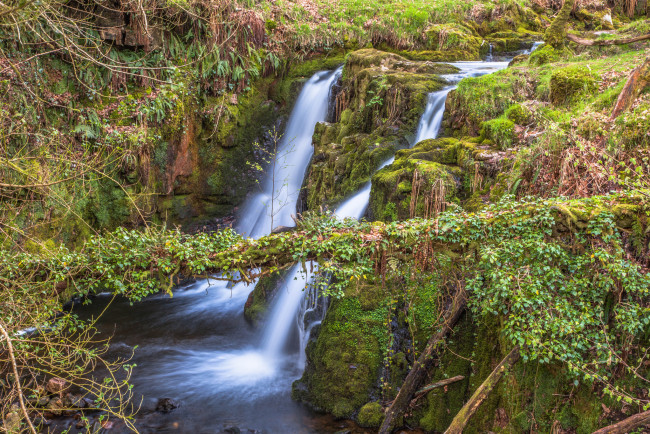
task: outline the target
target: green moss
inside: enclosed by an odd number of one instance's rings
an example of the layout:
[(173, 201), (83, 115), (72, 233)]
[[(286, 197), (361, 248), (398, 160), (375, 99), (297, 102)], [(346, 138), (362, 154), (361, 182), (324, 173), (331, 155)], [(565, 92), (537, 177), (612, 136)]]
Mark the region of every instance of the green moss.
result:
[(557, 105), (561, 105), (570, 103), (582, 95), (588, 95), (598, 90), (595, 74), (585, 65), (574, 65), (553, 70), (550, 80), (550, 99), (553, 104)]
[(436, 432), (441, 432), (445, 430), (453, 418), (463, 405), (467, 397), (469, 381), (472, 371), (472, 356), (475, 344), (475, 327), (470, 316), (464, 316), (456, 326), (453, 334), (448, 338), (447, 345), (448, 350), (442, 352), (437, 368), (433, 369), (430, 375), (432, 382), (459, 375), (463, 375), (465, 379), (451, 384), (445, 388), (434, 389), (427, 394), (424, 408), (419, 414), (419, 425), (427, 431)]
[(370, 400), (371, 395), (376, 388), (384, 354), (388, 341), (388, 335), (383, 323), (387, 313), (386, 294), (379, 290), (362, 305), (357, 295), (370, 289), (367, 284), (362, 286), (351, 285), (344, 298), (333, 300), (320, 329), (316, 341), (309, 344), (307, 350), (308, 364), (302, 378), (293, 384), (292, 397), (324, 411), (332, 413), (336, 417), (349, 417)]
[(554, 48), (550, 45), (544, 44), (536, 49), (533, 53), (530, 54), (529, 61), (530, 65), (537, 66), (543, 65), (557, 61), (560, 57), (560, 53)]
[(469, 57), (465, 60), (469, 60), (478, 58), (479, 51), (481, 44), (481, 40), (471, 28), (458, 24), (438, 24), (430, 27), (426, 30), (427, 43), (428, 47), (441, 52), (448, 51), (459, 51), (467, 53)]
[(375, 428), (380, 426), (383, 420), (384, 416), (383, 408), (380, 403), (376, 402), (369, 402), (362, 407), (359, 412), (357, 419), (360, 426), (370, 428)]
[(550, 26), (546, 30), (544, 36), (544, 41), (548, 44), (554, 47), (559, 47), (565, 43), (566, 39), (567, 24), (572, 10), (576, 0), (565, 0), (565, 1), (560, 11), (554, 19)]
[(480, 133), (481, 137), (485, 139), (490, 140), (496, 144), (501, 149), (508, 149), (513, 145), (515, 137), (514, 128), (515, 125), (513, 121), (507, 118), (500, 117), (499, 118), (488, 121), (482, 123)]
[(255, 326), (259, 326), (265, 318), (269, 307), (270, 301), (276, 293), (279, 286), (287, 274), (286, 270), (281, 272), (260, 278), (254, 289), (250, 294), (244, 308), (244, 317)]
[(506, 110), (505, 115), (507, 118), (516, 124), (521, 125), (526, 125), (530, 123), (532, 119), (532, 114), (530, 110), (526, 107), (520, 104), (514, 104)]

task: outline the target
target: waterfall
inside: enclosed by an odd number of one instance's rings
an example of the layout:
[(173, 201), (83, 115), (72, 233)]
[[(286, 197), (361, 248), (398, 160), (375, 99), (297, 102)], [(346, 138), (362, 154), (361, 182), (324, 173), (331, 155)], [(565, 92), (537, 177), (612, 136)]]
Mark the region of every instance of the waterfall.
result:
[(427, 103), (425, 111), (420, 119), (416, 133), (416, 137), (413, 143), (415, 144), (423, 140), (437, 137), (442, 123), (447, 96), (453, 88), (450, 87), (437, 92), (433, 92), (428, 95)]
[(325, 121), (328, 113), (328, 104), (332, 86), (337, 82), (342, 72), (342, 66), (334, 71), (322, 71), (315, 74), (305, 83), (292, 111), (286, 128), (275, 150), (275, 161), (267, 170), (264, 182), (262, 184), (262, 191), (249, 200), (242, 208), (237, 227), (238, 232), (254, 238), (258, 238), (270, 233), (274, 227), (294, 225), (290, 215), (296, 214), (296, 205), (305, 174), (313, 153), (312, 138), (316, 124)]
[(296, 264), (289, 271), (279, 289), (264, 331), (263, 338), (264, 353), (272, 360), (277, 360), (282, 354), (287, 342), (292, 326), (298, 322), (298, 328), (304, 328), (299, 325), (301, 315), (297, 315), (298, 310), (305, 298), (303, 296), (307, 290), (302, 290), (310, 286), (311, 280), (311, 272), (304, 273), (300, 264)]
[[(266, 357), (270, 360), (279, 360), (282, 356), (292, 331), (297, 328), (301, 344), (299, 364), (304, 363), (304, 348), (311, 329), (315, 323), (305, 326), (305, 314), (317, 307), (317, 294), (312, 285), (312, 272), (304, 273), (300, 265), (294, 265), (289, 271), (281, 284), (273, 304), (264, 332), (262, 343)], [(423, 140), (438, 137), (442, 123), (447, 95), (455, 87), (451, 86), (428, 95), (425, 111), (419, 121), (413, 145)], [(359, 191), (343, 202), (334, 212), (338, 217), (360, 219), (365, 213), (368, 206), (372, 183), (368, 182)], [(460, 68), (460, 72), (446, 77), (450, 82), (455, 83), (466, 77), (483, 75), (507, 67), (507, 62), (459, 62), (454, 64)], [(377, 171), (395, 161), (393, 157), (381, 164)], [(301, 115), (297, 103), (294, 113)], [(340, 70), (329, 74), (338, 77)], [(304, 175), (306, 169), (301, 169), (300, 174)], [(310, 134), (315, 130), (310, 124)], [(320, 95), (328, 95), (322, 91)]]
[(545, 42), (539, 41), (535, 41), (529, 50), (527, 50), (525, 54), (531, 55), (538, 47), (544, 43)]

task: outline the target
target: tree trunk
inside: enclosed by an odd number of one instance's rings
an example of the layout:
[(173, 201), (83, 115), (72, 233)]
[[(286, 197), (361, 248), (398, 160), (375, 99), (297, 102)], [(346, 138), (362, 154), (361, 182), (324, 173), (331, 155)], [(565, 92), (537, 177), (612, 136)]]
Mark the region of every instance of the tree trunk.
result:
[(561, 9), (551, 24), (547, 29), (544, 35), (544, 41), (555, 48), (560, 47), (564, 42), (566, 38), (566, 26), (575, 3), (575, 0), (565, 0), (565, 1)]
[(386, 415), (379, 431), (380, 434), (389, 434), (397, 425), (401, 423), (401, 417), (418, 387), (422, 382), (432, 361), (439, 344), (451, 330), (460, 317), (466, 305), (466, 295), (464, 289), (459, 289), (447, 311), (442, 329), (437, 333), (431, 337), (425, 349), (416, 361), (401, 387), (396, 398), (387, 410)]
[(474, 393), (470, 399), (461, 409), (454, 418), (450, 425), (445, 432), (445, 434), (461, 434), (472, 416), (499, 381), (507, 369), (508, 369), (520, 359), (519, 347), (517, 346), (510, 351), (510, 352), (499, 364)]
[(594, 432), (593, 434), (625, 434), (630, 432), (637, 428), (645, 425), (650, 423), (650, 410), (634, 415), (617, 423), (600, 429)]
[(648, 57), (642, 65), (632, 70), (618, 98), (610, 119), (615, 119), (631, 106), (634, 101), (643, 90), (650, 82), (650, 57)]

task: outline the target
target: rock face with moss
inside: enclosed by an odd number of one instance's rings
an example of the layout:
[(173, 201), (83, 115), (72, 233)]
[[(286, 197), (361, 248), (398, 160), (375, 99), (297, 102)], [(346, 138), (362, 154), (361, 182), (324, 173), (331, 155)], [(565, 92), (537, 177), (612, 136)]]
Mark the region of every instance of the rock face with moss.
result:
[(379, 394), (378, 382), (388, 339), (384, 324), (388, 312), (387, 297), (381, 285), (360, 284), (350, 286), (344, 298), (332, 300), (322, 325), (313, 332), (318, 338), (309, 342), (307, 349), (307, 366), (302, 378), (293, 384), (292, 397), (318, 410), (327, 412), (341, 418), (349, 418), (363, 405)]
[(480, 194), (489, 195), (495, 177), (503, 166), (509, 161), (508, 153), (502, 152), (490, 145), (482, 145), (475, 139), (467, 139), (442, 138), (422, 141), (411, 149), (398, 151), (394, 162), (373, 175), (370, 202), (370, 215), (376, 219), (387, 221), (403, 220), (417, 216), (428, 217), (435, 215), (444, 209), (449, 202), (467, 202), (471, 199), (480, 203)]
[(408, 139), (415, 131), (418, 120), (424, 110), (427, 93), (442, 88), (444, 81), (437, 75), (454, 71), (453, 67), (426, 62), (410, 61), (398, 55), (371, 49), (364, 49), (349, 54), (345, 63), (342, 87), (336, 99), (336, 122), (318, 124), (314, 136), (314, 157), (306, 181), (307, 209), (317, 209), (323, 205), (335, 205), (369, 181), (372, 173), (398, 149), (408, 147)]

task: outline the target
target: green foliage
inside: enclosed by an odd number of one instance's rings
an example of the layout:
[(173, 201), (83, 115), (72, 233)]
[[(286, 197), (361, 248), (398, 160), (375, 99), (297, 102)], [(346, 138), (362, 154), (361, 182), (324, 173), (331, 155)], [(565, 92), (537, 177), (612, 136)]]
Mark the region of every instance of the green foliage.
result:
[[(520, 220), (526, 213), (516, 212), (510, 217), (520, 237), (497, 243), (482, 244), (479, 248), (480, 258), (476, 265), (477, 275), (468, 281), (472, 310), (483, 315), (498, 315), (504, 317), (504, 333), (510, 342), (521, 346), (523, 358), (546, 363), (556, 360), (566, 365), (571, 373), (583, 381), (598, 381), (608, 385), (612, 379), (610, 365), (630, 341), (638, 341), (650, 324), (650, 309), (647, 304), (650, 294), (650, 278), (636, 265), (623, 258), (620, 237), (615, 228), (613, 215), (605, 210), (595, 215), (583, 230), (576, 231), (573, 242), (584, 246), (579, 253), (572, 253), (560, 243), (550, 238), (555, 224), (550, 209), (546, 209), (531, 219)], [(610, 294), (618, 294), (624, 288), (624, 300), (611, 310), (606, 302)], [(625, 392), (616, 387), (606, 389), (611, 395), (622, 395), (627, 400), (631, 399)], [(586, 244), (588, 237), (598, 237), (599, 243)], [(493, 227), (493, 234), (499, 238), (499, 229)]]

